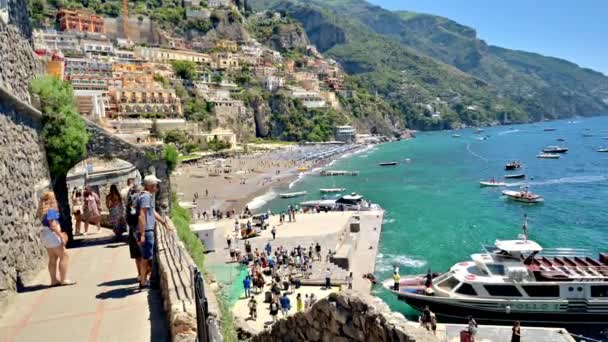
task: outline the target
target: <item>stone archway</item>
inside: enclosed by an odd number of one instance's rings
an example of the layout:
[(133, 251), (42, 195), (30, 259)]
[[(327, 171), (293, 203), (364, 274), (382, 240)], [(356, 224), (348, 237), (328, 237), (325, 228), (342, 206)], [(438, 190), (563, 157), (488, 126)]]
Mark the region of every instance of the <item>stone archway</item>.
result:
[[(171, 190), (170, 177), (170, 171), (162, 155), (162, 147), (143, 147), (134, 145), (113, 135), (97, 125), (85, 119), (87, 131), (90, 137), (87, 147), (87, 155), (82, 159), (95, 158), (117, 158), (128, 162), (137, 168), (142, 177), (151, 174), (155, 174), (161, 181), (160, 187), (156, 197), (156, 207), (161, 213), (168, 214), (170, 207)], [(62, 179), (57, 179), (54, 185), (54, 190), (60, 205), (61, 211), (61, 225), (68, 235), (71, 243), (73, 241), (70, 203), (69, 198), (69, 191), (66, 185), (66, 178)]]

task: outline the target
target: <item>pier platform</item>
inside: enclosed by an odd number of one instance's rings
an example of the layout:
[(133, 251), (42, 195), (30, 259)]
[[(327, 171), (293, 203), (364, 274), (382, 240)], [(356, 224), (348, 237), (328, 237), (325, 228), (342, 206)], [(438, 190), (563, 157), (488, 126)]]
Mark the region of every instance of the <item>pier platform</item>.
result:
[[(566, 329), (557, 328), (531, 327), (521, 326), (521, 341), (548, 342), (575, 342), (575, 339), (568, 333)], [(487, 325), (479, 325), (477, 334), (475, 340), (477, 342), (499, 342), (511, 340), (512, 330), (511, 326)], [(441, 341), (454, 342), (460, 342), (460, 332), (467, 329), (467, 325), (461, 324), (438, 324), (437, 329), (437, 336)], [(418, 326), (420, 324), (412, 323)]]

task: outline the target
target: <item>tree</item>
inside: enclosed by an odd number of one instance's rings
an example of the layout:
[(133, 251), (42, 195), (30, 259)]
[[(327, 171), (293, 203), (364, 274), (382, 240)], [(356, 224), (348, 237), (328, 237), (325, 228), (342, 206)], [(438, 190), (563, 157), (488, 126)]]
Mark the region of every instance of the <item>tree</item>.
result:
[(208, 149), (213, 150), (211, 151), (218, 152), (227, 149), (231, 148), (231, 144), (228, 142), (223, 141), (218, 139), (217, 136), (213, 136), (215, 137), (210, 141), (209, 141), (207, 145)]
[(86, 147), (89, 137), (85, 123), (77, 111), (72, 88), (68, 83), (48, 75), (34, 79), (31, 84), (31, 92), (39, 96), (43, 114), (42, 123), (42, 136), (46, 150), (49, 167), (52, 176), (57, 177), (65, 176), (71, 167), (84, 158), (86, 151)]
[(170, 172), (174, 171), (177, 165), (178, 161), (178, 152), (175, 146), (171, 145), (165, 145), (163, 152), (164, 158), (167, 164), (167, 166)]
[(196, 75), (196, 63), (189, 61), (173, 61), (171, 64), (176, 75), (180, 78), (187, 80), (193, 80)]
[(183, 146), (188, 143), (189, 139), (188, 136), (185, 131), (183, 131), (178, 129), (174, 129), (169, 131), (168, 130), (165, 134), (164, 141), (166, 144), (174, 144), (181, 150), (182, 146)]

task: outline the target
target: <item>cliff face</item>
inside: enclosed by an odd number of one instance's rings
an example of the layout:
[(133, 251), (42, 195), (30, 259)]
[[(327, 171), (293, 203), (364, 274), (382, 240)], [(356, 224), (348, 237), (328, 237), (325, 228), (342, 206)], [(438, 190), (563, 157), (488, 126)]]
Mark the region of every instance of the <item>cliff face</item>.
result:
[(301, 28), (300, 26), (293, 24), (279, 25), (274, 32), (268, 44), (275, 50), (288, 50), (300, 48), (306, 48), (310, 43), (306, 34)]

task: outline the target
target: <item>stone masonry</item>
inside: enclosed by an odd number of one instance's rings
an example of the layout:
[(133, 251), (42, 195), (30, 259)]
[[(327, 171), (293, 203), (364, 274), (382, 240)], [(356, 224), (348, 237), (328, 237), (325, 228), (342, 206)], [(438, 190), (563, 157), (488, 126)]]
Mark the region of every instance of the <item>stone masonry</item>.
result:
[(394, 341), (403, 342), (439, 342), (438, 338), (425, 330), (408, 324), (406, 319), (400, 314), (392, 312), (386, 304), (377, 298), (348, 291), (341, 293), (333, 293), (327, 298), (319, 301), (309, 310), (280, 320), (273, 325), (271, 329), (253, 337), (252, 342), (289, 342), (302, 341), (343, 342), (351, 341), (382, 342)]

